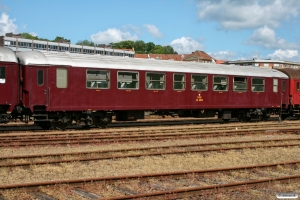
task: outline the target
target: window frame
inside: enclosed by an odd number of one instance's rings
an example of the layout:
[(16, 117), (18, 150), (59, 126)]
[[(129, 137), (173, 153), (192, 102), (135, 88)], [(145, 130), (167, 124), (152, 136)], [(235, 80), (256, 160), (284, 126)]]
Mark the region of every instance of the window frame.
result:
[[(91, 69), (87, 69), (86, 72), (86, 88), (89, 89), (97, 89), (95, 90), (104, 89), (110, 89), (111, 82), (110, 81), (110, 72), (109, 70), (105, 70)], [(100, 78), (98, 79), (88, 78), (88, 72), (90, 71), (105, 72), (106, 72), (107, 78), (105, 79), (100, 79)], [(88, 87), (88, 81), (93, 81), (95, 82), (97, 87), (92, 87)], [(99, 81), (106, 81), (107, 87), (98, 87), (100, 85), (98, 85), (99, 83), (98, 82), (102, 83)]]
[[(140, 80), (139, 72), (137, 71), (117, 71), (117, 89), (124, 90), (139, 90), (139, 85), (140, 83), (139, 78)], [(135, 81), (137, 82), (136, 85), (136, 87), (134, 88), (119, 87), (119, 73), (128, 73), (137, 74), (137, 79), (131, 79), (131, 83)], [(123, 81), (120, 86), (122, 86), (123, 83), (126, 83), (126, 81)]]
[[(273, 92), (276, 93), (278, 92), (279, 80), (278, 78), (273, 78)], [(278, 83), (275, 83), (275, 79), (276, 81)]]
[[(207, 91), (208, 89), (208, 75), (198, 74), (191, 74), (191, 90), (194, 91)], [(195, 81), (195, 78), (193, 81), (193, 76), (204, 77), (206, 78), (200, 80), (202, 80), (202, 82)], [(197, 84), (200, 84), (205, 86), (205, 89), (198, 88), (194, 89), (193, 90), (193, 86), (196, 86), (197, 88)], [(203, 80), (206, 80), (206, 82), (203, 82)]]
[[(213, 82), (212, 87), (213, 91), (222, 92), (226, 91), (227, 92), (229, 88), (229, 78), (228, 76), (218, 75), (214, 75), (213, 78)], [(224, 78), (226, 78), (226, 82), (228, 84), (226, 84), (227, 86), (225, 90), (221, 89), (218, 89), (218, 87), (215, 88), (215, 86), (220, 85), (222, 86), (222, 80), (220, 83), (216, 83), (215, 81), (215, 77), (216, 79), (217, 77)]]
[[(265, 78), (256, 77), (252, 77), (251, 82), (251, 91), (254, 92), (265, 92)], [(253, 86), (256, 86), (256, 85), (259, 86), (263, 85), (263, 91), (259, 91), (253, 90)], [(263, 84), (256, 84), (254, 85), (253, 83), (253, 79), (259, 79), (263, 80)]]
[[(166, 73), (160, 72), (146, 72), (145, 75), (145, 88), (148, 90), (165, 90), (166, 88)], [(163, 80), (160, 80), (156, 80), (150, 79), (149, 81), (147, 80), (148, 74), (157, 75), (163, 75)], [(157, 82), (158, 82), (160, 85), (162, 81), (163, 81), (163, 88), (154, 88), (148, 86), (150, 85)]]
[[(43, 86), (44, 84), (44, 70), (42, 69), (38, 69), (37, 72), (37, 85), (39, 86)], [(39, 72), (42, 72), (42, 74), (39, 74)], [(40, 76), (41, 75), (43, 76)]]
[[(66, 68), (57, 68), (56, 71), (56, 87), (62, 89), (68, 88), (68, 69)], [(58, 72), (60, 71), (65, 71), (66, 73), (64, 77), (59, 77), (58, 74), (59, 76)], [(58, 83), (60, 82), (58, 81), (63, 79), (65, 83), (65, 85), (61, 86), (60, 84), (62, 83)]]
[[(177, 73), (173, 73), (173, 90), (180, 91), (184, 91), (186, 88), (186, 74)], [(175, 84), (177, 83), (181, 83), (181, 87), (182, 86), (184, 87), (180, 89), (175, 89)], [(175, 76), (183, 76), (180, 78), (184, 78), (183, 82), (182, 80), (180, 81), (175, 81)]]
[(286, 80), (282, 80), (282, 91), (286, 91)]
[(4, 66), (0, 66), (0, 69), (3, 69), (4, 71), (4, 77), (0, 77), (0, 84), (5, 84), (6, 82), (6, 67)]
[[(240, 76), (233, 76), (233, 91), (236, 92), (247, 92), (248, 90), (248, 77)], [(235, 87), (236, 85), (235, 84), (236, 82), (240, 83), (244, 83), (241, 81), (235, 81), (235, 78), (244, 78), (245, 79), (245, 83), (244, 81), (246, 87), (244, 88), (246, 89), (236, 89)]]

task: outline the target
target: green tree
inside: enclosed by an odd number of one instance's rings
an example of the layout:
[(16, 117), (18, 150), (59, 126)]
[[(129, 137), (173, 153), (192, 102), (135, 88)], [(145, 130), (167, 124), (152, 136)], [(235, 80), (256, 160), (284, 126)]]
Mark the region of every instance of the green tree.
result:
[(166, 54), (179, 54), (175, 51), (174, 51), (173, 47), (172, 47), (168, 45), (163, 47), (165, 51)]
[(141, 40), (138, 40), (134, 42), (134, 49), (135, 53), (140, 54), (145, 54), (146, 48), (146, 44), (145, 42)]
[(117, 43), (110, 43), (112, 46), (112, 48), (117, 49), (132, 49), (134, 46), (134, 41), (128, 40), (124, 40), (126, 41), (121, 41)]
[(89, 46), (95, 46), (95, 43), (91, 41), (87, 40), (81, 40), (77, 42), (76, 45)]
[(155, 46), (156, 45), (152, 42), (148, 42), (146, 45), (146, 53), (150, 53), (151, 51)]
[(58, 42), (62, 40), (69, 40), (65, 38), (60, 36), (55, 36), (57, 37), (53, 40), (51, 41), (54, 42)]
[(151, 49), (150, 53), (155, 54), (165, 54), (166, 53), (164, 48), (160, 45), (154, 45), (156, 46), (152, 49)]
[(39, 40), (40, 39), (36, 36), (34, 36), (26, 32), (22, 33), (21, 32), (21, 37), (25, 39)]

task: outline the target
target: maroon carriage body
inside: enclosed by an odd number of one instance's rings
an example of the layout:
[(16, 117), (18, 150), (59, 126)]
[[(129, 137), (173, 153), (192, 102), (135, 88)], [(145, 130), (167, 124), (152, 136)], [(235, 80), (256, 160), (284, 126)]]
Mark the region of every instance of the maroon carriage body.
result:
[[(200, 63), (166, 61), (146, 59), (121, 58), (112, 56), (64, 54), (60, 53), (22, 52), (17, 55), (23, 67), (24, 85), (24, 104), (30, 108), (33, 112), (42, 115), (36, 115), (38, 119), (68, 120), (74, 116), (74, 120), (82, 119), (81, 113), (92, 116), (93, 120), (97, 120), (95, 116), (102, 118), (111, 112), (117, 115), (117, 119), (129, 118), (132, 113), (133, 118), (143, 118), (143, 111), (154, 111), (158, 113), (175, 113), (179, 115), (191, 114), (195, 117), (205, 117), (214, 116), (217, 112), (219, 117), (225, 120), (232, 118), (246, 119), (255, 115), (268, 115), (279, 111), (282, 105), (288, 103), (288, 92), (289, 88), (288, 77), (283, 73), (273, 69), (269, 69)], [(46, 117), (42, 118), (43, 113)]]
[(0, 47), (0, 116), (0, 123), (4, 123), (8, 122), (8, 118), (7, 111), (8, 113), (12, 112), (15, 107), (19, 103), (20, 99), (19, 95), (20, 93), (20, 75), (19, 77), (20, 70), (18, 66), (18, 63), (17, 58), (15, 54), (11, 49), (3, 47)]

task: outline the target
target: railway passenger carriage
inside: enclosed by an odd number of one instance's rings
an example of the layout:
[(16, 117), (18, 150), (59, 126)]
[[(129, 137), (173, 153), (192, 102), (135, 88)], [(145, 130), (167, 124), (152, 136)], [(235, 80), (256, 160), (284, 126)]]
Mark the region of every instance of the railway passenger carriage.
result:
[[(9, 122), (9, 117), (7, 114), (8, 112), (11, 113), (20, 100), (20, 82), (18, 62), (17, 58), (15, 54), (12, 50), (8, 48), (0, 47), (0, 123), (5, 123)], [(20, 109), (15, 113), (20, 113)]]
[(289, 84), (287, 75), (277, 70), (237, 66), (155, 60), (149, 59), (137, 59), (95, 55), (82, 55), (66, 53), (44, 53), (36, 51), (22, 52), (17, 53), (23, 77), (23, 106), (33, 112), (35, 123), (46, 129), (52, 126), (63, 129), (70, 123), (75, 121), (79, 124), (89, 125), (94, 124), (100, 127), (105, 127), (112, 119), (115, 114), (117, 120), (139, 119), (144, 118), (144, 111), (153, 111), (159, 114), (175, 114), (180, 116), (213, 117), (217, 113), (219, 117), (226, 121), (232, 118), (237, 118), (242, 121), (248, 121), (252, 118), (268, 119), (271, 113), (280, 113), (282, 105), (289, 105)]
[(298, 118), (299, 120), (300, 118), (300, 70), (296, 70), (288, 68), (284, 68), (282, 69), (278, 69), (282, 72), (288, 75), (289, 79), (289, 89), (288, 94), (289, 98), (289, 102), (287, 105), (283, 105), (282, 116), (281, 114), (282, 119), (284, 119), (290, 116), (293, 116)]

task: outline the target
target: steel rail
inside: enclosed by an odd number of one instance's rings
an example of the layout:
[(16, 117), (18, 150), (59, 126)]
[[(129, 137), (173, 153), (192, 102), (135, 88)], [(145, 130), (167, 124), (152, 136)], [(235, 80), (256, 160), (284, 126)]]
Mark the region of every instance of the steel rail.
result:
[(8, 140), (0, 140), (0, 147), (12, 145), (21, 146), (35, 145), (56, 144), (86, 144), (104, 142), (113, 142), (118, 141), (122, 142), (127, 141), (136, 141), (155, 140), (174, 139), (174, 137), (181, 138), (191, 138), (219, 136), (232, 136), (233, 134), (238, 135), (243, 135), (252, 133), (254, 131), (266, 131), (271, 132), (269, 131), (288, 133), (293, 133), (297, 134), (300, 130), (299, 128), (292, 128), (286, 129), (268, 129), (246, 130), (225, 130), (219, 133), (213, 132), (198, 132), (176, 133), (154, 134), (135, 135), (131, 135), (107, 136), (101, 136), (85, 137), (73, 139), (67, 138), (60, 138), (56, 140), (52, 138), (37, 140), (36, 142), (32, 142), (32, 140), (18, 140), (20, 141), (12, 140), (14, 141)]
[(190, 194), (196, 194), (201, 195), (201, 192), (204, 190), (220, 189), (223, 188), (225, 189), (238, 187), (243, 186), (250, 186), (267, 183), (278, 181), (287, 181), (293, 179), (299, 179), (300, 175), (293, 175), (291, 176), (286, 176), (275, 178), (269, 178), (261, 179), (246, 181), (223, 184), (222, 184), (207, 186), (189, 188), (185, 188), (172, 190), (155, 192), (151, 193), (137, 194), (133, 195), (121, 196), (104, 198), (107, 199), (113, 200), (124, 199), (132, 199), (152, 197), (156, 198), (158, 197), (162, 197), (162, 196), (168, 199), (168, 195), (174, 198), (174, 195), (182, 195), (186, 196)]
[(53, 160), (39, 161), (33, 162), (35, 161), (6, 164), (0, 164), (0, 167), (9, 167), (30, 166), (34, 165), (53, 164), (62, 163), (79, 162), (88, 161), (105, 160), (114, 159), (129, 158), (147, 156), (157, 156), (174, 154), (193, 153), (205, 152), (218, 151), (223, 151), (236, 150), (247, 149), (268, 148), (288, 147), (295, 146), (300, 146), (300, 142), (296, 144), (286, 144), (268, 145), (246, 146), (239, 147), (217, 148), (198, 149), (194, 150), (180, 150), (169, 152), (163, 151), (165, 152), (153, 152), (149, 153), (131, 154), (124, 155), (102, 156), (97, 156), (99, 157), (94, 156), (89, 158), (81, 158), (65, 159)]
[[(60, 184), (79, 184), (99, 181), (112, 182), (122, 180), (139, 179), (160, 178), (166, 176), (185, 176), (189, 174), (201, 174), (208, 173), (223, 172), (237, 170), (242, 170), (262, 168), (272, 167), (276, 167), (280, 165), (290, 165), (299, 164), (300, 160), (295, 160), (297, 161), (283, 162), (274, 163), (255, 165), (241, 166), (235, 167), (221, 168), (217, 168), (201, 170), (182, 171), (172, 172), (159, 173), (147, 174), (125, 175), (121, 176), (111, 176), (107, 177), (89, 178), (74, 179), (60, 180), (47, 181), (39, 182), (33, 182), (14, 184), (0, 185), (0, 190), (5, 189), (27, 188), (44, 186), (48, 186)], [(295, 175), (293, 176), (289, 176), (286, 178), (300, 178), (300, 175)], [(272, 180), (272, 179), (263, 180), (265, 179), (261, 180), (261, 182), (266, 182)], [(219, 185), (216, 185), (212, 188), (217, 188)]]
[[(178, 132), (184, 132), (188, 131), (186, 130), (195, 132), (196, 131), (229, 131), (233, 129), (246, 130), (250, 130), (257, 129), (264, 130), (267, 128), (258, 128), (263, 124), (258, 124), (256, 125), (247, 125), (247, 128), (239, 127), (238, 129), (237, 125), (232, 125), (224, 127), (215, 126), (195, 127), (185, 127), (185, 129), (179, 130), (174, 128), (164, 127), (155, 130), (155, 133), (160, 132), (174, 131), (175, 130)], [(43, 139), (55, 137), (64, 137), (67, 135), (69, 138), (81, 136), (84, 134), (82, 133), (74, 132), (45, 132), (25, 134), (4, 135), (0, 136), (0, 140), (12, 140), (16, 139), (19, 140), (23, 137), (27, 139), (37, 139), (41, 138)], [(85, 136), (97, 135), (101, 134), (103, 136), (116, 136), (121, 135), (125, 136), (132, 135), (132, 130), (116, 130), (112, 131), (102, 130), (103, 131), (98, 130), (100, 131), (86, 132), (84, 133)], [(270, 131), (275, 130), (279, 128), (286, 128), (285, 126), (281, 126), (281, 124), (266, 124), (274, 127), (268, 131)], [(146, 130), (148, 129), (141, 130), (139, 129), (140, 134), (145, 134), (145, 132), (151, 132), (154, 130)], [(299, 125), (297, 124), (288, 124), (291, 125)], [(267, 130), (269, 129), (268, 127)]]
[(126, 148), (121, 149), (103, 150), (83, 151), (78, 152), (58, 153), (37, 154), (22, 155), (10, 156), (2, 156), (1, 155), (0, 160), (9, 159), (16, 159), (33, 158), (48, 157), (61, 156), (76, 155), (80, 155), (97, 153), (101, 153), (103, 154), (108, 153), (112, 153), (130, 151), (139, 151), (155, 149), (166, 149), (175, 148), (186, 147), (203, 146), (216, 145), (237, 144), (247, 143), (266, 142), (282, 142), (287, 141), (300, 140), (300, 137), (294, 137), (292, 138), (287, 138), (267, 139), (247, 140), (232, 141), (220, 142), (195, 143), (190, 144), (170, 145), (163, 145), (147, 147)]
[[(170, 119), (146, 119), (142, 121), (129, 121), (121, 122), (121, 121), (108, 124), (108, 127), (111, 128), (133, 127), (155, 126), (159, 126), (164, 125), (168, 126), (171, 125), (178, 125), (199, 124), (207, 124), (205, 123), (214, 124), (224, 124), (223, 120), (221, 119), (204, 119), (186, 118), (172, 119), (174, 118)], [(13, 125), (7, 124), (5, 125), (0, 125), (0, 132), (21, 131), (39, 131), (43, 130), (43, 129), (36, 125), (32, 124), (23, 124)], [(72, 125), (73, 126), (68, 126), (67, 129), (73, 129), (82, 130), (86, 129), (86, 128), (82, 126)], [(270, 122), (278, 122), (278, 118), (274, 117), (273, 117), (268, 120)], [(233, 119), (229, 121), (235, 123), (237, 122), (242, 123), (244, 123)], [(90, 128), (96, 128), (95, 126), (91, 126)], [(258, 120), (251, 120), (254, 121), (260, 121)]]

